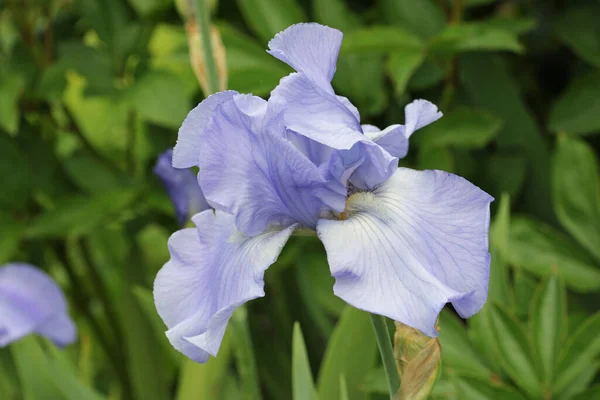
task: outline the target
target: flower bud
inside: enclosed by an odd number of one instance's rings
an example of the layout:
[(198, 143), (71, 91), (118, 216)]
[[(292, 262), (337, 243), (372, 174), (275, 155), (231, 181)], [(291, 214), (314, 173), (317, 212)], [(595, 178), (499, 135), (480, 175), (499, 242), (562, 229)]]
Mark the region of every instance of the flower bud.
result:
[[(429, 396), (438, 377), (441, 369), (441, 347), (438, 339), (429, 337), (417, 330), (401, 323), (395, 322), (396, 330), (394, 341), (394, 350), (398, 371), (401, 378), (401, 387), (399, 391), (396, 395), (396, 400), (420, 400), (425, 399)], [(435, 329), (439, 330), (438, 325)]]

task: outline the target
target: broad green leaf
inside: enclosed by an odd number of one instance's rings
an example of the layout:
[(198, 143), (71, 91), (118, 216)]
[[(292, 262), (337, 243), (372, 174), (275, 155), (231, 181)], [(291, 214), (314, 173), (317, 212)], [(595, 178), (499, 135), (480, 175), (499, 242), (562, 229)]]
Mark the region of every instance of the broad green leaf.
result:
[(511, 220), (510, 248), (502, 256), (513, 265), (518, 266), (538, 276), (544, 276), (555, 269), (569, 287), (577, 292), (588, 292), (600, 288), (600, 271), (594, 261), (575, 243), (568, 237), (548, 225), (528, 217), (518, 217)]
[(426, 59), (415, 72), (408, 84), (409, 89), (414, 90), (423, 90), (428, 89), (440, 84), (446, 77), (450, 71), (450, 63), (446, 60), (436, 60), (436, 62)]
[(514, 267), (513, 281), (514, 295), (514, 299), (513, 310), (516, 316), (525, 320), (529, 317), (532, 299), (538, 284), (537, 280), (530, 274), (519, 267)]
[(600, 176), (597, 162), (593, 149), (584, 142), (561, 134), (558, 140), (558, 145), (554, 155), (552, 176), (553, 190), (553, 201), (555, 210), (559, 220), (566, 230), (584, 247), (600, 261)]
[(2, 234), (0, 237), (0, 265), (11, 260), (19, 245), (21, 234), (24, 229), (24, 225), (16, 220), (10, 215), (0, 210), (0, 231)]
[(219, 29), (226, 53), (228, 76), (228, 88), (244, 93), (250, 92), (256, 95), (268, 95), (275, 87), (279, 82), (280, 79), (288, 74), (292, 71), (290, 67), (266, 53), (264, 46), (227, 25), (219, 25)]
[(25, 81), (19, 73), (0, 68), (0, 128), (13, 136), (17, 134), (20, 115), (19, 105), (18, 100), (24, 87)]
[(434, 0), (422, 0), (418, 1), (410, 0), (396, 0), (392, 1), (386, 0), (378, 0), (377, 5), (380, 10), (381, 18), (392, 24), (398, 25), (422, 38), (429, 38), (439, 33), (443, 28), (446, 22), (446, 18), (443, 11)]
[(389, 392), (389, 386), (385, 372), (384, 367), (377, 367), (366, 375), (360, 387), (360, 390), (371, 393), (388, 394)]
[(499, 149), (513, 155), (516, 149), (521, 149), (524, 157), (528, 164), (528, 173), (525, 181), (523, 198), (524, 208), (532, 214), (552, 220), (553, 214), (551, 203), (551, 190), (549, 169), (551, 160), (548, 146), (527, 107), (520, 93), (520, 87), (514, 77), (509, 71), (505, 62), (499, 57), (486, 54), (470, 54), (460, 58), (459, 64), (462, 87), (474, 106), (489, 111), (503, 120), (503, 129), (497, 134), (496, 142)]
[(111, 97), (105, 96), (83, 97), (83, 90), (86, 84), (81, 78), (70, 73), (67, 79), (68, 85), (64, 95), (64, 101), (84, 139), (101, 154), (121, 166), (125, 166), (125, 158), (130, 136), (133, 132), (131, 124), (131, 110), (126, 102), (119, 101)]
[(447, 26), (445, 30), (431, 40), (429, 47), (430, 51), (442, 55), (451, 55), (458, 52), (477, 51), (508, 51), (518, 53), (522, 53), (525, 49), (520, 43), (516, 35), (506, 30), (500, 29), (485, 23), (473, 22)]
[(558, 38), (574, 51), (578, 56), (597, 67), (600, 67), (600, 27), (597, 22), (600, 18), (600, 5), (590, 5), (573, 6), (556, 19), (554, 28)]
[(141, 255), (147, 268), (148, 274), (153, 278), (159, 270), (169, 259), (170, 255), (167, 244), (171, 232), (161, 225), (150, 223), (138, 232), (135, 239), (142, 253)]
[(31, 238), (38, 237), (62, 237), (68, 234), (79, 235), (87, 233), (99, 225), (105, 224), (115, 218), (138, 197), (137, 190), (127, 189), (113, 191), (91, 197), (83, 196), (76, 196), (62, 200), (57, 207), (42, 214), (32, 222), (25, 232), (26, 236)]
[[(24, 400), (52, 399), (61, 400), (101, 400), (102, 397), (78, 381), (72, 368), (62, 354), (58, 353), (56, 348), (53, 355), (46, 352), (41, 345), (40, 340), (32, 334), (10, 345), (13, 357), (21, 383)], [(49, 347), (53, 345), (48, 343)]]
[(582, 373), (589, 368), (594, 359), (600, 354), (600, 323), (600, 313), (596, 313), (585, 321), (568, 339), (566, 344), (560, 354), (556, 377), (553, 383), (553, 393), (557, 394), (561, 392), (574, 380)]
[(233, 351), (236, 362), (237, 369), (240, 376), (240, 386), (246, 397), (251, 400), (261, 400), (260, 383), (258, 373), (256, 360), (248, 320), (248, 314), (245, 307), (241, 305), (233, 314), (229, 324), (232, 331), (233, 347)]
[(503, 251), (507, 251), (509, 247), (510, 229), (510, 197), (504, 193), (501, 197), (497, 213), (493, 222), (490, 228), (490, 251), (491, 255), (490, 274), (490, 279), (488, 291), (488, 300), (495, 302), (512, 304), (513, 300), (513, 296), (512, 289), (509, 284), (509, 275), (508, 266), (505, 260), (501, 255)]
[[(584, 393), (589, 386), (594, 382), (596, 375), (600, 369), (600, 362), (596, 361), (592, 361), (585, 370), (581, 373), (572, 381), (569, 384), (559, 395), (554, 397), (558, 400), (570, 400), (574, 398), (574, 397), (578, 398), (578, 394)], [(597, 396), (586, 397), (586, 400), (591, 399), (595, 399), (598, 397)]]
[(481, 148), (491, 141), (500, 130), (502, 126), (502, 122), (499, 118), (488, 112), (464, 108), (460, 108), (447, 114), (441, 119), (435, 123), (423, 128), (415, 138), (420, 146), (435, 147), (454, 146), (460, 148)]
[(294, 325), (294, 331), (292, 343), (292, 376), (293, 400), (315, 400), (318, 398), (316, 392), (304, 341), (299, 323), (297, 321)]
[(143, 75), (128, 92), (127, 99), (131, 104), (144, 119), (155, 124), (170, 128), (177, 129), (180, 127), (187, 114), (191, 110), (189, 98), (185, 95), (185, 87), (179, 78), (175, 75), (171, 73), (154, 71)]
[(552, 381), (555, 371), (555, 367), (559, 352), (566, 337), (567, 321), (567, 315), (566, 292), (564, 284), (556, 274), (553, 274), (540, 284), (532, 301), (529, 323), (529, 328), (531, 337), (531, 341), (534, 345), (536, 351), (534, 353), (538, 358), (538, 363), (541, 368), (543, 381), (545, 386), (545, 390), (550, 390)]
[(496, 376), (501, 372), (499, 356), (498, 357), (499, 351), (498, 343), (489, 339), (493, 337), (492, 314), (492, 304), (490, 301), (486, 306), (475, 315), (468, 320), (468, 334), (474, 347), (478, 350)]
[(467, 335), (464, 324), (455, 317), (447, 310), (443, 310), (439, 317), (440, 331), (439, 340), (442, 347), (442, 364), (444, 369), (453, 371), (462, 376), (468, 376), (484, 380), (491, 379), (492, 373), (488, 368), (481, 358), (473, 348)]
[[(493, 189), (489, 193), (507, 193), (513, 198), (518, 198), (523, 186), (526, 177), (527, 169), (527, 161), (522, 153), (516, 152), (513, 150), (504, 150), (487, 156), (485, 160), (485, 175)], [(498, 140), (503, 133), (498, 134)]]
[(587, 390), (585, 392), (578, 395), (571, 400), (587, 400), (591, 399), (600, 398), (600, 384), (596, 384)]
[(496, 16), (485, 20), (482, 23), (489, 27), (497, 29), (506, 31), (516, 35), (524, 34), (530, 31), (536, 27), (536, 22), (534, 19)]
[(464, 4), (467, 7), (479, 6), (492, 4), (498, 0), (466, 0)]
[(359, 27), (361, 23), (360, 19), (348, 9), (348, 6), (344, 0), (312, 0), (311, 2), (314, 16), (318, 22), (340, 30), (346, 33)]
[(172, 0), (128, 0), (128, 1), (138, 14), (143, 17), (153, 16), (169, 7), (172, 3)]
[(344, 35), (341, 50), (341, 54), (356, 54), (391, 53), (395, 51), (406, 50), (419, 50), (423, 51), (423, 42), (419, 37), (399, 27), (385, 26), (369, 26), (371, 27), (360, 28)]
[(507, 386), (493, 385), (475, 379), (463, 378), (454, 378), (457, 392), (461, 400), (526, 400), (527, 398), (515, 390)]
[(574, 134), (590, 134), (600, 132), (600, 118), (598, 118), (600, 111), (600, 73), (596, 72), (574, 80), (556, 102), (551, 109), (548, 126), (549, 129), (554, 132), (564, 132)]
[(238, 7), (248, 25), (259, 38), (262, 42), (266, 43), (278, 33), (295, 23), (302, 22), (306, 20), (303, 10), (295, 0), (237, 0)]
[(349, 400), (349, 396), (347, 383), (345, 378), (343, 374), (340, 377), (340, 400)]
[(161, 352), (163, 357), (162, 365), (165, 371), (174, 371), (179, 365), (183, 358), (182, 354), (175, 350), (168, 340), (165, 334), (167, 329), (157, 312), (152, 293), (151, 291), (136, 284), (131, 290), (134, 296), (138, 306), (146, 320), (152, 328), (152, 332), (157, 343), (161, 344), (155, 350)]
[(510, 219), (511, 215), (510, 206), (510, 197), (506, 192), (501, 195), (497, 212), (493, 222), (490, 228), (490, 246), (504, 252), (508, 251), (510, 238)]
[(2, 189), (0, 192), (0, 207), (3, 210), (18, 209), (24, 209), (32, 190), (34, 177), (27, 157), (17, 145), (14, 139), (6, 135), (0, 135), (0, 177), (2, 177)]
[(502, 367), (511, 378), (526, 392), (532, 397), (537, 398), (542, 395), (542, 389), (531, 356), (531, 350), (526, 336), (515, 317), (513, 316), (503, 308), (495, 306), (491, 309), (491, 318), (493, 329), (493, 338), (497, 343)]
[(409, 81), (414, 74), (425, 59), (425, 53), (420, 49), (409, 49), (408, 48), (395, 50), (391, 53), (386, 66), (387, 72), (393, 81), (396, 95), (400, 96), (404, 94)]
[(61, 162), (66, 173), (77, 186), (86, 192), (92, 194), (100, 194), (113, 189), (122, 188), (126, 186), (127, 180), (112, 168), (104, 163), (96, 157), (92, 156), (88, 151), (80, 150), (67, 157), (63, 158)]
[[(354, 104), (360, 111), (361, 117), (365, 117), (379, 114), (384, 110), (387, 105), (388, 99), (385, 90), (384, 62), (382, 56), (375, 55), (353, 54), (341, 54), (337, 62), (337, 69), (332, 83), (338, 94), (340, 94), (350, 98)], [(357, 79), (357, 76), (368, 76), (370, 79)]]
[(437, 147), (419, 146), (418, 151), (418, 169), (424, 170), (427, 169), (437, 169), (449, 172), (455, 171), (455, 159), (453, 153), (450, 149), (443, 147)]
[(231, 363), (232, 336), (230, 330), (226, 331), (221, 344), (218, 357), (212, 358), (205, 364), (200, 364), (187, 358), (183, 361), (178, 383), (176, 400), (199, 400), (226, 399), (228, 387), (231, 386), (231, 381), (235, 381), (232, 375), (228, 373), (228, 368)]
[(329, 340), (321, 366), (318, 379), (318, 393), (320, 399), (340, 399), (340, 376), (345, 376), (349, 391), (349, 400), (367, 399), (367, 395), (359, 390), (361, 384), (374, 365), (376, 358), (376, 350), (377, 346), (370, 319), (367, 313), (356, 309), (348, 305), (341, 316), (335, 329)]

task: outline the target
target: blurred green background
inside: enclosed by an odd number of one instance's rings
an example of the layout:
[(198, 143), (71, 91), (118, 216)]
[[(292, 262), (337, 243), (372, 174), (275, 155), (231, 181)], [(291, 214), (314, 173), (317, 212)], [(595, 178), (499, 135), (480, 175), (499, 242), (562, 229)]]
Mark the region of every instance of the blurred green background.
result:
[[(266, 275), (266, 295), (235, 314), (218, 358), (202, 366), (187, 360), (170, 347), (153, 304), (151, 290), (154, 276), (168, 258), (167, 237), (178, 228), (172, 206), (152, 169), (157, 155), (174, 145), (178, 129), (187, 112), (204, 97), (189, 58), (201, 68), (201, 43), (187, 2), (168, 0), (0, 0), (0, 263), (25, 260), (48, 271), (66, 291), (80, 340), (62, 351), (34, 336), (0, 350), (0, 399), (134, 399), (138, 400), (267, 399), (329, 399), (372, 400), (389, 398), (368, 314), (347, 307), (334, 295), (324, 252), (317, 239), (294, 237)], [(442, 169), (464, 176), (493, 195), (491, 240), (492, 268), (489, 299), (483, 311), (467, 322), (460, 320), (449, 306), (441, 315), (442, 372), (431, 399), (600, 399), (600, 203), (597, 152), (600, 147), (600, 0), (215, 0), (210, 2), (222, 84), (231, 89), (266, 96), (291, 69), (265, 53), (266, 43), (276, 33), (299, 21), (316, 21), (342, 30), (345, 36), (333, 84), (337, 93), (348, 97), (361, 111), (362, 122), (383, 126), (404, 122), (403, 106), (416, 97), (435, 102), (445, 114), (443, 119), (413, 136), (410, 154), (400, 164), (420, 169)]]

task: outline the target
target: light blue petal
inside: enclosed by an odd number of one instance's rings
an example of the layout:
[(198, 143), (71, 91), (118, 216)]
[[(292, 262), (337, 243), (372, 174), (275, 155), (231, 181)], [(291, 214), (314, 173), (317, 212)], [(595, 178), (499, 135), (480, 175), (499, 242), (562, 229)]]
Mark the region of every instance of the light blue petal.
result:
[(11, 263), (0, 267), (0, 347), (3, 347), (31, 333), (37, 333), (47, 337), (59, 346), (70, 344), (76, 340), (76, 329), (74, 324), (67, 314), (67, 303), (61, 290), (53, 280), (44, 272), (30, 265), (22, 263)]
[(314, 23), (301, 23), (289, 27), (275, 36), (268, 44), (270, 54), (289, 65), (297, 71), (302, 73), (329, 94), (334, 94), (330, 84), (336, 69), (336, 63), (343, 35), (340, 31), (329, 27)]
[(231, 99), (238, 92), (232, 91), (224, 91), (209, 96), (191, 111), (190, 111), (179, 130), (178, 135), (177, 143), (174, 149), (173, 162), (173, 166), (177, 168), (187, 168), (198, 165), (199, 150), (201, 146), (201, 141), (200, 136), (208, 124), (215, 108), (223, 102)]
[(314, 191), (327, 183), (320, 170), (287, 139), (281, 115), (264, 117), (268, 114), (264, 101), (254, 97), (239, 95), (217, 107), (212, 120), (202, 136), (203, 143), (200, 160), (200, 183), (208, 202), (216, 208), (235, 215), (237, 228), (250, 235), (261, 233), (271, 224), (286, 226), (296, 222), (314, 228), (323, 204)]
[(192, 217), (197, 229), (184, 229), (173, 234), (169, 240), (169, 247), (171, 258), (158, 274), (154, 286), (154, 297), (158, 312), (168, 328), (167, 337), (175, 348), (190, 358), (198, 362), (206, 362), (210, 355), (216, 356), (229, 319), (235, 309), (244, 303), (255, 298), (264, 296), (263, 277), (265, 270), (274, 262), (297, 225), (293, 225), (281, 230), (272, 229), (254, 237), (249, 237), (236, 230), (233, 216), (217, 211), (208, 210)]
[(434, 104), (425, 100), (419, 99), (412, 102), (405, 107), (405, 125), (392, 125), (384, 129), (383, 131), (376, 127), (371, 125), (363, 125), (363, 130), (366, 136), (383, 148), (394, 157), (401, 158), (405, 157), (408, 151), (409, 145), (409, 138), (416, 130), (436, 121), (443, 116), (443, 115)]
[(465, 318), (470, 317), (482, 307), (487, 297), (490, 257), (488, 251), (489, 205), (493, 198), (461, 177), (440, 171), (420, 171), (400, 168), (389, 180), (373, 191), (356, 193), (350, 197), (341, 220), (319, 220), (317, 232), (325, 247), (331, 271), (336, 280), (334, 293), (357, 308), (386, 316), (415, 328), (430, 336), (436, 336), (435, 323), (439, 312), (447, 302), (452, 302), (458, 313)]
[(159, 156), (154, 171), (163, 183), (168, 194), (174, 206), (179, 224), (184, 225), (189, 216), (210, 208), (204, 196), (194, 173), (189, 169), (181, 169), (172, 167), (173, 150), (168, 150)]

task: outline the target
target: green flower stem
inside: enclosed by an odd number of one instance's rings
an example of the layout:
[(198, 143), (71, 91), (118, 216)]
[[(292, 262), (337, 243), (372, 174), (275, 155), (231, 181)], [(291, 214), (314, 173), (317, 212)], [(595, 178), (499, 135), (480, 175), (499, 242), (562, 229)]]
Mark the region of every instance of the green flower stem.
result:
[(234, 356), (240, 377), (242, 389), (246, 399), (251, 400), (259, 400), (262, 398), (260, 389), (255, 357), (253, 347), (247, 316), (247, 311), (243, 305), (234, 312), (230, 321), (230, 326), (232, 334)]
[(385, 372), (387, 377), (390, 399), (394, 399), (395, 394), (397, 393), (400, 387), (400, 380), (397, 370), (393, 347), (389, 333), (385, 317), (373, 314), (370, 314), (371, 320), (376, 337)]
[(219, 89), (219, 77), (218, 79), (216, 64), (213, 56), (213, 52), (210, 25), (210, 8), (207, 0), (195, 0), (195, 15), (202, 42), (202, 49), (204, 57), (204, 61), (207, 73), (207, 79), (208, 93), (205, 93), (206, 97), (211, 94), (216, 93)]

